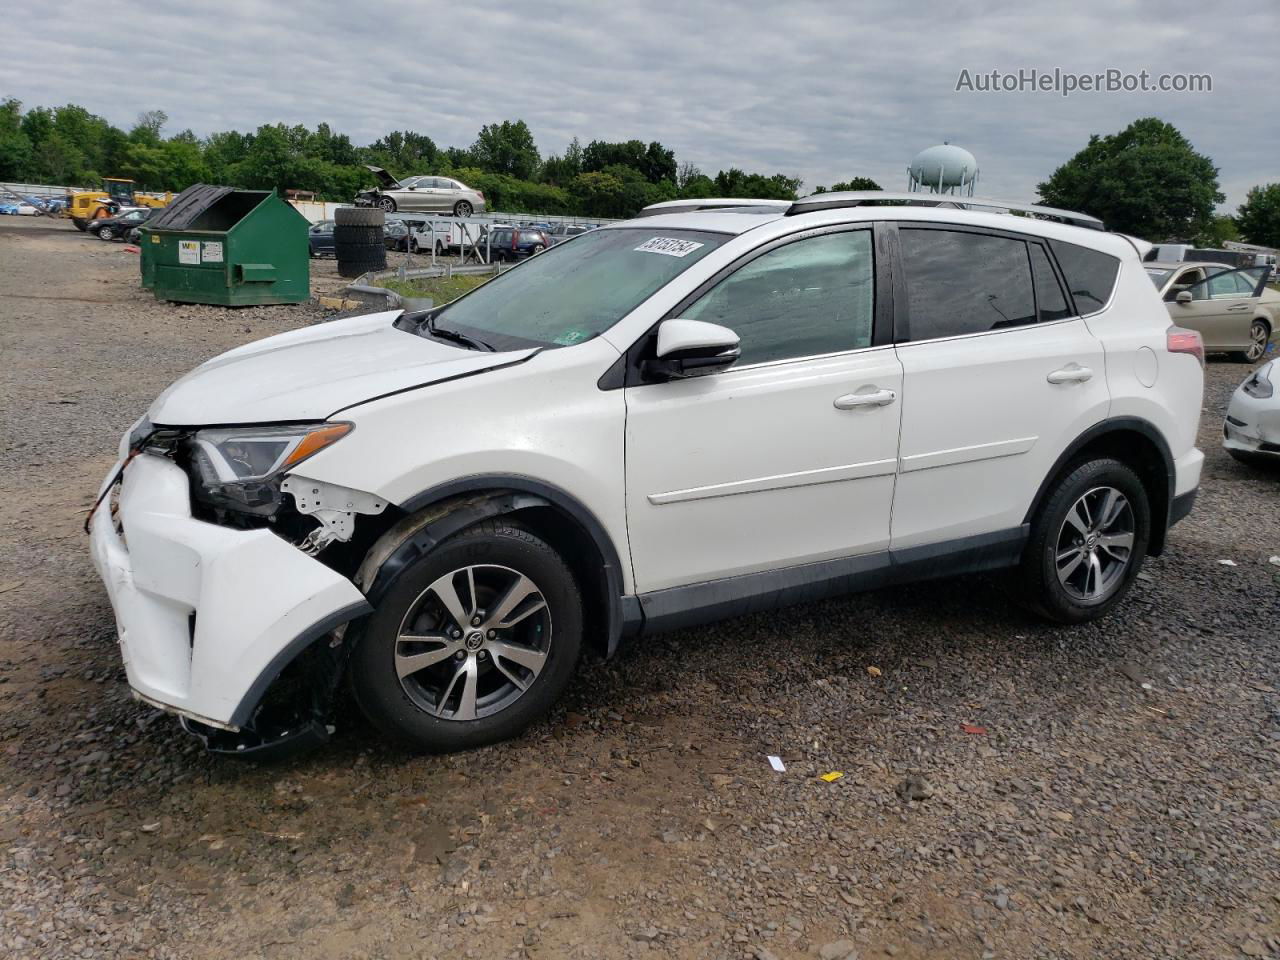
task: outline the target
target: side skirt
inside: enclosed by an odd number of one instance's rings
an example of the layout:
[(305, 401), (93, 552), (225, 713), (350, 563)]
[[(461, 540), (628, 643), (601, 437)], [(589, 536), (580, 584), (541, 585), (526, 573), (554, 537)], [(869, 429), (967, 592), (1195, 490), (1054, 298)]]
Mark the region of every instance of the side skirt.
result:
[[(835, 559), (665, 589), (637, 596), (636, 603), (623, 603), (632, 630), (624, 630), (624, 635), (647, 634), (688, 627), (775, 608), (907, 582), (1000, 569), (1017, 565), (1029, 535), (1029, 524), (1010, 529), (936, 544)], [(637, 615), (643, 623), (634, 624)]]

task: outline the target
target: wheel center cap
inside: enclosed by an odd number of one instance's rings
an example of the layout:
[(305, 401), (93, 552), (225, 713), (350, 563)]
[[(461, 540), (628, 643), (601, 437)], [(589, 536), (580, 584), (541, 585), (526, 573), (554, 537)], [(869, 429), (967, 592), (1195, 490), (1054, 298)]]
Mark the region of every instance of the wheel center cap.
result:
[(477, 630), (467, 634), (464, 643), (468, 650), (478, 650), (483, 644), (484, 640), (484, 636), (483, 632)]
[(1091, 550), (1096, 547), (1099, 540), (1099, 534), (1090, 534), (1086, 540), (1086, 547)]

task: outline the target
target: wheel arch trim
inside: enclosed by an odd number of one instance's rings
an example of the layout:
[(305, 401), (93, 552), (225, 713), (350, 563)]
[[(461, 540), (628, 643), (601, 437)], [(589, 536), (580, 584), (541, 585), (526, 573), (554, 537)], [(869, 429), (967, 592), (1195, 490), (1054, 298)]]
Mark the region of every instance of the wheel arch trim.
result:
[[(375, 545), (354, 579), (375, 607), (399, 570), (460, 530), (486, 519), (534, 507), (547, 507), (568, 517), (587, 535), (601, 558), (604, 582), (605, 650), (608, 657), (614, 653), (623, 635), (637, 630), (633, 606), (624, 595), (621, 559), (613, 540), (595, 514), (579, 500), (558, 487), (525, 475), (487, 474), (464, 477), (428, 488), (402, 501), (398, 507), (407, 515), (402, 529), (393, 528), (383, 536), (395, 539), (385, 551)], [(423, 513), (436, 506), (443, 508), (439, 511)]]
[(1152, 527), (1148, 551), (1152, 555), (1159, 555), (1163, 549), (1166, 532), (1171, 523), (1171, 514), (1175, 497), (1176, 469), (1172, 453), (1164, 436), (1154, 424), (1144, 418), (1124, 416), (1105, 419), (1093, 425), (1074, 439), (1057, 458), (1041, 482), (1024, 517), (1023, 523), (1030, 523), (1038, 512), (1051, 491), (1051, 485), (1069, 463), (1090, 444), (1111, 434), (1126, 433), (1137, 433), (1152, 443), (1162, 460), (1167, 487), (1163, 494), (1165, 509), (1162, 516), (1152, 516)]

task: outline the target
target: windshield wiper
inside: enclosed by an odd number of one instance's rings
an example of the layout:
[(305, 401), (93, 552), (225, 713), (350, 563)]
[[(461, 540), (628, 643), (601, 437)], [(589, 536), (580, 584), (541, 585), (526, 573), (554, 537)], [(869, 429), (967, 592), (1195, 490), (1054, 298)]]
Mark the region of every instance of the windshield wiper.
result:
[(479, 339), (449, 328), (438, 327), (433, 316), (428, 316), (424, 324), (431, 334), (441, 339), (447, 340), (472, 349), (483, 350), (489, 352), (497, 352), (495, 347)]

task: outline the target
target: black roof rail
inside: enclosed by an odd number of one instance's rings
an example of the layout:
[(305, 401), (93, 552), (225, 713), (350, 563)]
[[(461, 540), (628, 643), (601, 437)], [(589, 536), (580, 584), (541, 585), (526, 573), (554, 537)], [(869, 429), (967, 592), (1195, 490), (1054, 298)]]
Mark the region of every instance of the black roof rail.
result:
[(1089, 229), (1106, 230), (1105, 224), (1099, 219), (1083, 213), (1063, 210), (1046, 206), (998, 199), (923, 193), (902, 193), (879, 191), (848, 191), (812, 195), (793, 202), (785, 214), (789, 216), (822, 210), (874, 204), (927, 206), (966, 209), (976, 208), (1001, 212), (1028, 213), (1038, 218), (1053, 220)]

